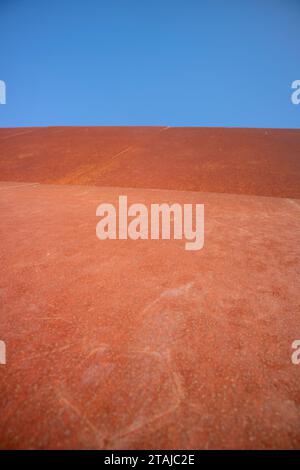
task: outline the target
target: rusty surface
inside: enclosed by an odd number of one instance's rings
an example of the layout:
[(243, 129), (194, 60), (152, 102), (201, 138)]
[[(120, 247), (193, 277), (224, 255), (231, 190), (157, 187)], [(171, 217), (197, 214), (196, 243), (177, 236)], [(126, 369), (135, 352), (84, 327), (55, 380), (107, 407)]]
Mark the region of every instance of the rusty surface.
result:
[[(1, 295), (0, 338), (7, 344), (7, 365), (0, 365), (0, 448), (107, 448), (112, 449), (163, 448), (300, 448), (300, 367), (291, 363), (291, 343), (300, 336), (299, 319), (300, 217), (298, 149), (299, 131), (131, 128), (0, 130), (1, 180), (0, 186), (1, 234), (0, 263)], [(95, 235), (97, 206), (102, 202), (116, 203), (119, 194), (127, 194), (130, 202), (205, 203), (205, 247), (197, 252), (184, 251), (184, 241), (118, 240), (99, 241)], [(221, 140), (223, 152), (215, 153)], [(257, 197), (270, 193), (280, 197)]]
[(300, 130), (199, 128), (125, 127), (100, 127), (54, 128), (0, 129), (0, 173), (2, 181), (18, 181), (63, 184), (74, 184), (183, 190), (300, 198)]

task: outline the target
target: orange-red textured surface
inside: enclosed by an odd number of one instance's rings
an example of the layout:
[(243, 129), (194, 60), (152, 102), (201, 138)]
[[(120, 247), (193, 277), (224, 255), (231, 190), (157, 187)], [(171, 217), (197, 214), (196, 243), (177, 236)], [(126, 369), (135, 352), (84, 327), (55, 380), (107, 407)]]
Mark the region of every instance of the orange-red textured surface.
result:
[(109, 186), (185, 190), (300, 198), (300, 130), (252, 129), (132, 127), (82, 127), (74, 128), (54, 127), (31, 129), (0, 129), (0, 173), (2, 181), (19, 181), (62, 184), (81, 184)]
[[(299, 176), (296, 157), (299, 146), (299, 131), (227, 130), (215, 129), (180, 129), (181, 140), (169, 138), (164, 144), (158, 141), (170, 131), (156, 128), (126, 129), (58, 129), (0, 130), (1, 180), (0, 188), (1, 232), (1, 299), (0, 338), (7, 344), (7, 365), (0, 365), (0, 448), (300, 448), (300, 367), (291, 363), (291, 343), (300, 337), (299, 315), (300, 223)], [(95, 236), (96, 208), (101, 202), (117, 202), (118, 194), (127, 194), (129, 202), (205, 203), (205, 247), (197, 252), (184, 251), (184, 241), (118, 240), (99, 241)], [(252, 148), (244, 147), (245, 162), (239, 155), (240, 139), (234, 144), (234, 134), (253, 136), (257, 146), (253, 158), (260, 169), (250, 173)], [(228, 143), (227, 152), (216, 155), (209, 143), (214, 133)], [(196, 168), (197, 146), (200, 141), (206, 149), (198, 163), (204, 174), (200, 185)], [(91, 155), (94, 144), (93, 171), (88, 171), (85, 181), (80, 170), (88, 160), (84, 153)], [(77, 132), (99, 134), (99, 140), (75, 138)], [(115, 155), (134, 144), (136, 153), (119, 158)], [(264, 190), (280, 197), (260, 197)], [(194, 147), (186, 150), (193, 133)], [(67, 144), (60, 134), (69, 135)], [(203, 135), (212, 136), (204, 144)], [(265, 134), (270, 144), (263, 143)], [(189, 191), (197, 183), (197, 191)]]

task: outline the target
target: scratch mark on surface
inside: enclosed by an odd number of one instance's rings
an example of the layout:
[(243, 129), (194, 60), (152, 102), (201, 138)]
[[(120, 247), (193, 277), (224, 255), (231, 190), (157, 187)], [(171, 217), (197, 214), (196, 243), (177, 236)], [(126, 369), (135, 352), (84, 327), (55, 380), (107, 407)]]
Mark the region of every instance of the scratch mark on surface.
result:
[(65, 406), (73, 411), (79, 418), (79, 419), (84, 421), (92, 431), (95, 435), (96, 439), (101, 441), (101, 446), (103, 446), (104, 441), (103, 437), (100, 432), (89, 419), (75, 404), (70, 402), (70, 400), (63, 396), (60, 396), (59, 399)]
[(134, 147), (131, 145), (120, 151), (111, 157), (110, 161), (114, 160), (115, 159), (121, 155), (125, 153)]
[(180, 286), (176, 288), (171, 288), (164, 291), (153, 301), (149, 304), (143, 309), (142, 313), (146, 313), (147, 312), (162, 299), (165, 298), (175, 297), (186, 294), (191, 288), (194, 284), (195, 283), (191, 282), (184, 285)]
[(0, 190), (7, 190), (20, 188), (25, 187), (39, 186), (41, 184), (36, 182), (36, 183), (23, 183), (16, 185), (9, 185), (2, 187), (1, 185)]
[(30, 130), (24, 131), (11, 134), (7, 135), (8, 136), (1, 137), (1, 140), (5, 140), (10, 138), (20, 136), (18, 135), (23, 135), (31, 133), (36, 131), (38, 129), (32, 129)]
[(108, 447), (112, 446), (115, 443), (119, 440), (130, 435), (131, 434), (138, 431), (146, 426), (150, 425), (154, 423), (162, 418), (167, 416), (171, 414), (178, 408), (179, 404), (180, 403), (177, 403), (165, 411), (161, 413), (155, 414), (152, 418), (141, 421), (143, 422), (138, 423), (134, 423), (130, 425), (125, 429), (108, 441)]
[(22, 360), (21, 361), (22, 363), (27, 361), (30, 360), (45, 356), (48, 356), (52, 354), (66, 350), (70, 348), (76, 344), (78, 344), (78, 341), (70, 343), (69, 343), (66, 345), (49, 350), (45, 351), (29, 356), (26, 357)]

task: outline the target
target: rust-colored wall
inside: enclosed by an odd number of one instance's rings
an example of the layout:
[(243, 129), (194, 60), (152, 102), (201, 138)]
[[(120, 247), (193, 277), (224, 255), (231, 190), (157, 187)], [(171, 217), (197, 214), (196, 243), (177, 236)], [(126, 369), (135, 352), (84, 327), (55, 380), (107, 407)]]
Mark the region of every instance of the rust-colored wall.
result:
[(0, 129), (0, 177), (2, 181), (17, 181), (62, 184), (86, 184), (90, 185), (183, 190), (300, 198), (300, 130), (208, 128), (120, 127), (55, 127), (47, 128)]

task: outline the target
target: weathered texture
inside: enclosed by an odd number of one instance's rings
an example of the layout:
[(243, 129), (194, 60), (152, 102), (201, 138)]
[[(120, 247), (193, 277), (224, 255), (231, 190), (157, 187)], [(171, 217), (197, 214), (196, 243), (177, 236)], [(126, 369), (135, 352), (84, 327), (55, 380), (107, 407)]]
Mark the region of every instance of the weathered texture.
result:
[[(233, 151), (231, 162), (220, 158), (214, 169), (204, 162), (203, 186), (208, 189), (211, 171), (224, 176), (222, 181), (212, 177), (212, 188), (229, 192), (275, 191), (277, 198), (189, 191), (198, 181), (193, 166), (197, 152), (187, 159), (182, 139), (177, 145), (166, 131), (153, 128), (151, 140), (147, 129), (116, 129), (116, 142), (103, 145), (111, 157), (133, 142), (144, 147), (139, 152), (118, 161), (125, 177), (117, 173), (114, 185), (122, 188), (37, 183), (65, 179), (84, 164), (84, 143), (77, 161), (70, 151), (71, 172), (63, 160), (60, 169), (51, 167), (51, 145), (39, 154), (39, 167), (19, 157), (22, 151), (16, 150), (9, 169), (9, 153), (1, 152), (1, 178), (12, 181), (0, 183), (1, 236), (0, 337), (7, 344), (7, 365), (0, 365), (0, 448), (161, 448), (300, 448), (300, 367), (291, 363), (291, 343), (299, 338), (300, 200), (283, 198), (290, 193), (299, 198), (294, 181), (300, 181), (295, 157), (299, 139), (298, 131), (273, 131), (275, 160), (282, 169), (269, 168), (272, 184), (260, 185), (272, 155), (262, 149), (253, 155), (265, 162), (246, 183), (251, 152), (246, 150), (249, 160), (241, 158), (243, 184), (236, 190), (234, 173), (230, 175), (230, 164), (236, 165), (239, 156)], [(96, 207), (102, 202), (117, 203), (119, 194), (127, 194), (129, 202), (205, 203), (205, 247), (199, 252), (185, 252), (184, 241), (120, 240), (99, 241), (96, 236)], [(12, 131), (2, 130), (1, 149), (9, 141), (21, 149), (20, 138), (24, 139), (24, 153), (43, 144), (34, 135), (52, 133), (54, 147), (60, 129), (44, 129), (17, 136)], [(93, 184), (112, 184), (113, 172), (96, 173), (89, 173)], [(225, 130), (203, 129), (197, 132), (207, 136), (220, 133), (233, 150), (234, 146)], [(291, 151), (285, 162), (279, 158), (283, 141)], [(163, 146), (158, 159), (158, 141), (165, 134), (169, 155)], [(264, 131), (239, 130), (242, 134), (265, 137)], [(57, 140), (57, 151), (63, 159), (66, 142)], [(112, 133), (113, 129), (88, 129), (86, 133)], [(181, 129), (181, 135), (197, 135), (196, 129)], [(165, 185), (167, 189), (149, 190), (140, 187), (153, 184), (153, 189)], [(62, 133), (76, 134), (74, 129), (61, 129)], [(151, 141), (156, 150), (150, 163)], [(85, 145), (90, 150), (93, 140), (87, 138)], [(141, 177), (134, 180), (134, 167)], [(283, 183), (290, 174), (290, 187)], [(169, 160), (169, 176), (164, 158)], [(182, 190), (172, 191), (172, 184)]]
[(120, 187), (131, 187), (214, 192), (268, 196), (300, 198), (300, 130), (199, 128), (121, 127), (98, 127), (59, 128), (19, 129), (0, 129), (0, 173), (2, 181), (19, 181), (64, 184), (81, 184)]

